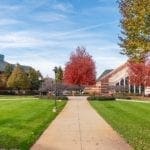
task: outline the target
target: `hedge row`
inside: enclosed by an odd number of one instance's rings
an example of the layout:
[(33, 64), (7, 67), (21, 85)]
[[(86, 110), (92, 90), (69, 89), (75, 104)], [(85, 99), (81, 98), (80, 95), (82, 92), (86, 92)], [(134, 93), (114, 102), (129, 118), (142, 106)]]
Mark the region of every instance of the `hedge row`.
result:
[(55, 100), (53, 99), (60, 100), (68, 100), (68, 97), (66, 96), (37, 96), (42, 99), (46, 99)]
[(91, 100), (105, 101), (115, 100), (115, 97), (111, 96), (91, 96), (86, 99)]
[(115, 96), (116, 99), (123, 99), (130, 100), (133, 99), (129, 96)]

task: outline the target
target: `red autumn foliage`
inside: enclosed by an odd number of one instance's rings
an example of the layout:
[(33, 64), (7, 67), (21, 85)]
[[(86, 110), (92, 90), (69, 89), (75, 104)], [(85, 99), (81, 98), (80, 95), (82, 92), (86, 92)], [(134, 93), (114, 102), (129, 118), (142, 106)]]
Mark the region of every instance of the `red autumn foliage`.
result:
[(68, 61), (65, 67), (64, 76), (64, 81), (66, 84), (81, 85), (91, 85), (95, 84), (96, 80), (95, 62), (93, 60), (91, 56), (86, 52), (85, 48), (82, 48), (78, 47), (75, 52), (71, 54), (69, 62)]
[(130, 84), (138, 86), (142, 85), (145, 86), (150, 86), (150, 63), (140, 62), (129, 61), (128, 64), (129, 70), (129, 74)]

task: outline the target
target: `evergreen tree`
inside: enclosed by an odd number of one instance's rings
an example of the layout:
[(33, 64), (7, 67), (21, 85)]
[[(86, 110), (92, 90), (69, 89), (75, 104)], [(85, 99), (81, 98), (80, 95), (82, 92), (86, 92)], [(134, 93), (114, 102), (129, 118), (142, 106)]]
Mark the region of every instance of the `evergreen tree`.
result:
[(40, 72), (35, 70), (36, 69), (30, 68), (28, 73), (28, 77), (30, 82), (30, 89), (33, 90), (38, 90), (41, 84), (41, 82), (42, 76)]
[(60, 65), (59, 67), (56, 66), (53, 70), (55, 74), (55, 82), (60, 83), (62, 82), (63, 78), (63, 71)]
[(59, 66), (58, 71), (57, 79), (59, 83), (61, 83), (63, 79), (63, 71), (61, 67), (62, 66)]
[(5, 67), (4, 71), (5, 75), (9, 77), (11, 74), (14, 68), (15, 67), (11, 64), (7, 64)]
[(6, 87), (7, 80), (7, 76), (3, 73), (4, 74), (0, 74), (0, 87), (1, 89), (5, 89)]
[(7, 86), (11, 88), (20, 90), (21, 89), (28, 89), (30, 86), (30, 82), (26, 73), (20, 66), (21, 65), (17, 65), (14, 69), (12, 73), (8, 79), (7, 84)]
[(119, 5), (120, 11), (122, 15), (121, 23), (122, 31), (122, 35), (123, 36), (119, 37), (121, 41), (119, 45), (123, 48), (122, 51), (123, 54), (125, 54), (131, 58), (131, 59), (140, 60), (144, 59), (146, 53), (150, 51), (150, 0), (119, 0)]

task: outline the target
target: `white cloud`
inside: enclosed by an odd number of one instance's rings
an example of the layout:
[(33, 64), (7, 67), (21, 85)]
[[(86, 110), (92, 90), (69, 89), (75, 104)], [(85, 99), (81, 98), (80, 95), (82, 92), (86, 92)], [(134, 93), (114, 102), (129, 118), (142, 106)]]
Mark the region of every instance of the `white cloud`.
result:
[(23, 22), (18, 20), (12, 19), (0, 19), (0, 26), (6, 25), (10, 25), (22, 23)]
[[(51, 31), (53, 30), (46, 31), (40, 32), (42, 31), (36, 31), (30, 30), (18, 32), (5, 33), (1, 33), (0, 38), (0, 48), (8, 48), (12, 47), (13, 48), (17, 47), (20, 48), (24, 47), (33, 48), (46, 47), (44, 48), (50, 47), (48, 48), (55, 47), (60, 45), (63, 47), (67, 47), (69, 44), (69, 48), (71, 48), (71, 46), (78, 45), (85, 45), (89, 46), (90, 45), (96, 45), (100, 43), (103, 43), (103, 45), (107, 44), (107, 42), (104, 37), (106, 36), (104, 32), (104, 35), (102, 32), (100, 35), (96, 33), (90, 32), (90, 30), (97, 28), (104, 25), (105, 24), (96, 24), (98, 25), (93, 25), (76, 29), (75, 30), (71, 30), (67, 32), (62, 30), (63, 31), (57, 32), (59, 31)], [(111, 22), (107, 24), (113, 24), (113, 22)], [(112, 45), (112, 43), (109, 42), (110, 45)]]
[[(36, 70), (40, 70), (40, 71), (44, 76), (48, 76), (47, 75), (51, 77), (54, 77), (53, 69), (56, 65), (57, 66), (61, 65), (56, 62), (55, 61), (54, 59), (52, 60), (48, 58), (43, 57), (39, 55), (38, 56), (38, 51), (37, 54), (33, 54), (31, 51), (31, 53), (27, 53), (22, 56), (15, 56), (13, 57), (11, 56), (6, 59), (11, 63), (15, 64), (18, 63), (23, 65), (30, 66), (34, 67)], [(17, 59), (17, 63), (16, 61)]]
[(62, 3), (58, 2), (55, 2), (52, 6), (53, 9), (64, 12), (65, 13), (69, 13), (73, 12), (73, 5), (72, 4), (68, 2), (69, 3), (64, 3), (60, 2)]
[(50, 12), (52, 13), (45, 13), (39, 14), (33, 17), (33, 19), (34, 19), (41, 22), (50, 22), (61, 21), (66, 19), (66, 16), (62, 14), (56, 13), (52, 12), (54, 13)]
[[(7, 52), (10, 48), (10, 51), (14, 51), (14, 53), (15, 58), (13, 59), (11, 58), (7, 60), (14, 62), (12, 63), (14, 63), (18, 62), (25, 65), (30, 65), (40, 70), (45, 75), (49, 74), (53, 75), (52, 69), (55, 66), (63, 65), (68, 61), (70, 53), (79, 45), (80, 46), (85, 46), (90, 54), (93, 55), (93, 58), (96, 62), (98, 75), (105, 69), (115, 67), (125, 60), (126, 59), (122, 57), (119, 55), (118, 57), (119, 50), (119, 46), (113, 42), (105, 38), (105, 33), (101, 33), (99, 36), (97, 33), (90, 32), (91, 27), (87, 27), (85, 28), (81, 28), (81, 31), (77, 30), (71, 31), (66, 33), (66, 32), (61, 31), (61, 33), (52, 31), (42, 33), (38, 32), (29, 31), (19, 32), (8, 34), (0, 36), (0, 48), (7, 49)], [(32, 49), (32, 53), (30, 50), (24, 50), (25, 47)], [(15, 54), (15, 51), (16, 52), (15, 48), (19, 49), (17, 54)], [(18, 56), (18, 55), (21, 51), (21, 55)], [(74, 32), (74, 34), (70, 33)], [(96, 26), (91, 26), (94, 27)], [(79, 32), (80, 34), (77, 33)]]
[(17, 5), (0, 5), (0, 10), (1, 12), (6, 11), (17, 11), (21, 9), (21, 7)]
[(50, 35), (54, 37), (59, 37), (57, 38), (62, 37), (64, 38), (65, 36), (67, 39), (68, 35), (69, 37), (73, 37), (76, 35), (74, 34), (80, 33), (79, 37), (80, 36), (82, 36), (81, 32), (85, 31), (89, 31), (103, 26), (112, 25), (116, 23), (118, 21), (114, 21), (112, 22), (104, 23), (96, 24), (88, 26), (83, 27), (76, 29), (65, 32), (66, 31), (62, 32), (63, 31), (59, 32), (55, 32), (52, 34)]
[[(117, 15), (118, 15), (119, 11), (116, 9), (116, 5), (110, 4), (112, 3), (106, 2), (106, 1), (106, 0), (105, 1), (105, 2), (101, 1), (100, 4), (95, 7), (96, 6), (89, 8), (83, 9), (81, 12), (82, 15), (90, 17), (88, 16), (92, 16), (96, 14), (99, 14), (99, 18), (100, 17), (108, 16), (112, 18)], [(100, 5), (103, 3), (105, 3), (104, 5)], [(107, 3), (109, 4), (107, 5), (106, 3)]]
[(25, 47), (29, 47), (36, 46), (40, 45), (43, 41), (42, 39), (37, 39), (39, 38), (34, 37), (30, 34), (29, 34), (22, 32), (12, 32), (12, 33), (1, 35), (0, 36), (0, 48), (15, 48), (19, 47), (20, 48)]
[[(105, 18), (107, 21), (102, 22), (104, 13), (110, 15), (108, 16), (112, 18), (116, 13), (114, 6), (108, 5), (105, 7), (101, 7), (97, 5), (93, 7), (93, 5), (88, 8), (85, 6), (80, 8), (80, 12), (77, 12), (77, 9), (71, 3), (54, 0), (25, 0), (13, 5), (1, 5), (1, 1), (0, 4), (0, 47), (0, 52), (3, 52), (6, 56), (7, 61), (14, 63), (20, 63), (24, 65), (30, 65), (41, 71), (43, 75), (47, 75), (53, 76), (52, 70), (54, 66), (64, 65), (68, 61), (70, 53), (78, 46), (85, 46), (87, 50), (93, 57), (97, 64), (97, 70), (98, 74), (105, 69), (114, 67), (118, 65), (126, 59), (117, 53), (119, 53), (119, 48), (111, 34), (111, 30), (113, 26), (116, 26), (116, 21), (112, 21), (116, 19)], [(102, 19), (98, 20), (93, 18), (99, 18), (100, 14)]]

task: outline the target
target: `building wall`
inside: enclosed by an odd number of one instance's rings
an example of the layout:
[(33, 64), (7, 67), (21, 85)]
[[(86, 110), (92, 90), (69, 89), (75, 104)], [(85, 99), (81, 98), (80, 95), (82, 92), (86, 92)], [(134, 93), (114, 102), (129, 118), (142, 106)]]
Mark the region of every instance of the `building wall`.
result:
[(128, 78), (128, 68), (129, 67), (125, 66), (124, 67), (120, 69), (120, 70), (115, 73), (113, 73), (109, 79), (109, 85), (114, 85), (121, 81), (123, 79), (124, 81), (127, 76)]
[(87, 86), (89, 87), (85, 87), (84, 92), (85, 93), (93, 95), (95, 94), (99, 94), (100, 93), (99, 90), (100, 92), (100, 87), (98, 86)]
[(108, 94), (109, 92), (109, 88), (108, 90), (109, 84), (108, 80), (109, 82), (108, 78), (106, 78), (102, 80), (101, 83), (100, 90), (100, 94), (104, 95), (102, 94)]
[[(128, 70), (129, 69), (127, 65), (124, 65), (122, 68), (118, 69), (119, 70), (115, 72), (114, 70), (115, 73), (112, 72), (112, 74), (110, 78), (109, 79), (109, 86), (112, 86), (120, 88), (119, 90), (122, 92), (126, 92), (136, 94), (140, 94), (140, 95), (144, 93), (146, 95), (150, 95), (150, 87), (146, 87), (131, 85), (129, 84), (129, 80), (128, 75), (129, 77)], [(117, 88), (115, 90), (115, 87), (112, 91), (114, 92), (112, 93), (115, 93)]]

